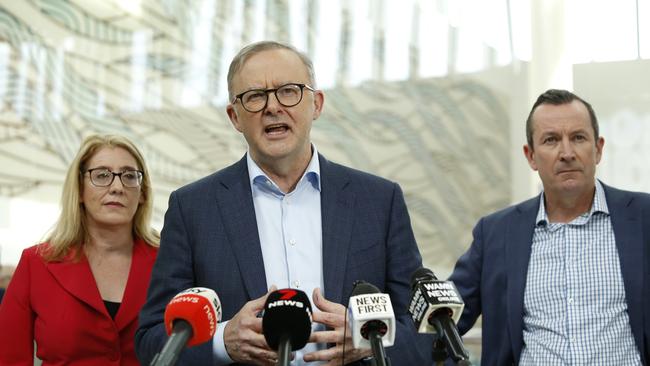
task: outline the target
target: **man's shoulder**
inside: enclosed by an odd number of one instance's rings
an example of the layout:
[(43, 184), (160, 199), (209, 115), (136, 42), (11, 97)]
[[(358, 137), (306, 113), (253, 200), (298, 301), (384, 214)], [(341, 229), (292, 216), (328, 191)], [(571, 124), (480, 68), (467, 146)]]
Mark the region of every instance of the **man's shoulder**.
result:
[(364, 171), (327, 160), (321, 154), (321, 176), (325, 173), (332, 176), (346, 178), (353, 182), (382, 186), (394, 186), (396, 183), (388, 179), (375, 174)]
[(191, 196), (204, 194), (208, 191), (212, 191), (220, 184), (224, 184), (235, 181), (242, 173), (242, 167), (245, 172), (246, 166), (245, 160), (242, 162), (241, 160), (233, 164), (187, 184), (177, 189), (175, 193), (182, 196)]
[(539, 195), (534, 197), (518, 203), (503, 208), (485, 216), (481, 220), (488, 222), (501, 222), (509, 220), (517, 215), (526, 214), (536, 214), (539, 207), (539, 202), (540, 198)]
[(629, 199), (640, 200), (638, 201), (645, 205), (650, 205), (650, 193), (645, 192), (633, 191), (621, 189), (615, 187), (609, 186), (601, 182), (603, 186), (608, 203), (610, 199), (623, 200)]

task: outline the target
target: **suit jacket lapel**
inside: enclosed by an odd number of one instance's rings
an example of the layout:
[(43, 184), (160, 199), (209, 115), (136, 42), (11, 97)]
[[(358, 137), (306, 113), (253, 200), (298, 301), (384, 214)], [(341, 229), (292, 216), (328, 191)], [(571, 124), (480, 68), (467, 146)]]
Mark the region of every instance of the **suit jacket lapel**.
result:
[(334, 165), (326, 160), (323, 156), (319, 155), (321, 175), (321, 203), (322, 239), (324, 294), (328, 300), (341, 303), (348, 251), (351, 238), (353, 215), (354, 200), (355, 198), (350, 189), (346, 189), (349, 183), (349, 178), (345, 175)]
[(640, 207), (634, 203), (634, 197), (630, 195), (603, 185), (605, 189), (606, 198), (616, 242), (625, 289), (631, 328), (638, 346), (643, 345), (644, 338), (643, 331), (643, 300), (642, 291), (643, 256), (642, 225)]
[(241, 160), (225, 172), (221, 180), (217, 183), (216, 190), (217, 202), (224, 225), (227, 231), (232, 249), (235, 254), (245, 288), (250, 299), (255, 299), (262, 296), (267, 292), (267, 288), (263, 258), (255, 214), (246, 159), (245, 155)]
[[(237, 259), (247, 292), (251, 299), (257, 298), (265, 294), (267, 289), (264, 266), (246, 162), (245, 156), (221, 179), (220, 184), (216, 189), (222, 219), (231, 239), (231, 245)], [(321, 174), (321, 207), (323, 258), (324, 295), (330, 300), (341, 302), (347, 256), (352, 228), (353, 214), (351, 208), (354, 204), (354, 197), (350, 191), (345, 189), (349, 183), (349, 178), (341, 173), (334, 165), (319, 154)]]
[(503, 239), (505, 248), (505, 263), (507, 267), (507, 301), (508, 325), (511, 337), (511, 344), (515, 361), (519, 360), (523, 342), (523, 302), (527, 273), (531, 252), (532, 240), (537, 212), (539, 208), (539, 195), (537, 197), (522, 203), (516, 207), (516, 215), (506, 228)]
[(56, 280), (67, 292), (101, 313), (108, 314), (100, 295), (93, 275), (86, 257), (82, 255), (78, 263), (72, 260), (73, 255), (69, 254), (63, 261), (57, 262), (50, 262), (45, 265)]

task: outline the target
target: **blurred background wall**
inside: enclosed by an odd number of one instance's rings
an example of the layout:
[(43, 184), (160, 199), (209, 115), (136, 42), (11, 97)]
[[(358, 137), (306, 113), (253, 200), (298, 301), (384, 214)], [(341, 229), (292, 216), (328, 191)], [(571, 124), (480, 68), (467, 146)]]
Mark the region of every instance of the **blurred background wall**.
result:
[(548, 88), (568, 88), (593, 103), (607, 144), (598, 176), (611, 185), (650, 192), (650, 89), (650, 0), (174, 0), (0, 0), (0, 262), (6, 268), (16, 264), (22, 249), (41, 240), (58, 216), (60, 189), (67, 166), (85, 135), (96, 133), (120, 133), (136, 141), (150, 165), (155, 192), (155, 226), (161, 229), (170, 191), (232, 163), (246, 153), (246, 144), (224, 114), (227, 97), (225, 75), (231, 58), (245, 44), (267, 38), (291, 43), (314, 59), (318, 86), (326, 92), (325, 112), (311, 131), (314, 143), (329, 159), (390, 178), (402, 185), (425, 264), (444, 278), (471, 241), (471, 228), (480, 216), (538, 193), (541, 184), (523, 159), (524, 122), (534, 98)]

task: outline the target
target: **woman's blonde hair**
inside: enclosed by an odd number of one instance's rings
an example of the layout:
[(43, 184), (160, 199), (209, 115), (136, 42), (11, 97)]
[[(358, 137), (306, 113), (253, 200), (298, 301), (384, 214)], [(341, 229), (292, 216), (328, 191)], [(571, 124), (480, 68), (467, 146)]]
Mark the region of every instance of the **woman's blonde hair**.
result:
[(149, 172), (142, 155), (135, 145), (125, 137), (117, 135), (93, 135), (86, 138), (82, 143), (77, 154), (68, 169), (63, 187), (61, 201), (61, 214), (52, 231), (47, 238), (48, 246), (42, 254), (45, 259), (49, 261), (61, 260), (71, 253), (78, 259), (81, 254), (81, 246), (88, 238), (85, 208), (80, 199), (87, 162), (103, 147), (122, 148), (128, 151), (136, 160), (139, 169), (143, 171), (143, 178), (140, 189), (145, 201), (138, 206), (133, 221), (133, 236), (144, 240), (147, 244), (157, 247), (161, 236), (150, 225), (153, 207), (153, 200), (151, 182)]

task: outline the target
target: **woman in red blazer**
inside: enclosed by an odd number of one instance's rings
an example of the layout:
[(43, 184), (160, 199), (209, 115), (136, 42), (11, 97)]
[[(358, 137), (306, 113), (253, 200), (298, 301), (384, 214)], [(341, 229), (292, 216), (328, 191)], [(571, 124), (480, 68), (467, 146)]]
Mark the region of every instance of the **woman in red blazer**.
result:
[(0, 307), (0, 365), (33, 365), (35, 343), (37, 356), (45, 365), (139, 365), (134, 352), (134, 338), (139, 310), (144, 303), (151, 270), (157, 253), (159, 236), (150, 226), (152, 207), (152, 192), (149, 175), (142, 155), (132, 143), (122, 136), (90, 136), (83, 143), (68, 171), (63, 189), (61, 216), (46, 242), (29, 248), (24, 251)]

